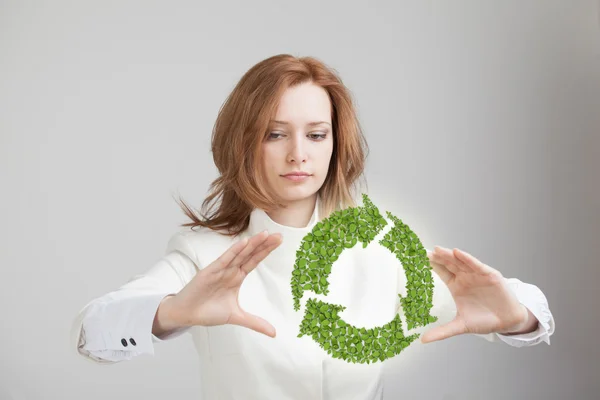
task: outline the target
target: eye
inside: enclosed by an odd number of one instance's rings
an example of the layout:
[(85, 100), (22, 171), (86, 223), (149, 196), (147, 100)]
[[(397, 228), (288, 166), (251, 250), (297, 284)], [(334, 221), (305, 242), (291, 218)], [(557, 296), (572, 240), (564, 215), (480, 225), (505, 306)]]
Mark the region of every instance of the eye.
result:
[[(327, 135), (326, 133), (311, 133), (307, 135), (312, 139), (316, 141), (321, 141), (325, 139)], [(285, 136), (284, 134), (277, 132), (270, 132), (267, 137), (267, 140), (274, 140), (279, 138), (279, 136)]]
[(276, 139), (277, 137), (275, 136), (282, 136), (282, 134), (280, 133), (275, 132), (271, 132), (267, 137), (268, 140), (272, 139)]
[(316, 133), (312, 133), (308, 135), (313, 139), (316, 139), (318, 141), (324, 140), (326, 137), (327, 136), (326, 133), (314, 134)]

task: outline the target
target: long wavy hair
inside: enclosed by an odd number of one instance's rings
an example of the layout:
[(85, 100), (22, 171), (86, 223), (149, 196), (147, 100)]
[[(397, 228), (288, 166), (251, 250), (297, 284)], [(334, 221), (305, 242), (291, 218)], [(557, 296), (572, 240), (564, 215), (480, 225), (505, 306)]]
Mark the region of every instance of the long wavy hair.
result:
[(179, 205), (192, 222), (179, 225), (185, 227), (206, 227), (229, 236), (236, 236), (248, 228), (251, 211), (256, 207), (268, 211), (285, 206), (280, 198), (268, 188), (261, 160), (262, 144), (268, 135), (269, 121), (275, 116), (280, 99), (286, 89), (307, 82), (311, 82), (322, 87), (328, 93), (332, 107), (332, 119), (333, 151), (327, 175), (318, 193), (320, 200), (319, 217), (324, 219), (334, 211), (356, 206), (356, 199), (360, 190), (359, 179), (363, 176), (368, 147), (360, 126), (351, 93), (343, 83), (336, 71), (314, 57), (297, 57), (287, 54), (279, 54), (263, 60), (251, 67), (243, 76), (221, 106), (212, 133), (211, 146), (214, 162), (221, 175), (210, 184), (209, 194), (203, 202), (200, 217), (179, 197)]

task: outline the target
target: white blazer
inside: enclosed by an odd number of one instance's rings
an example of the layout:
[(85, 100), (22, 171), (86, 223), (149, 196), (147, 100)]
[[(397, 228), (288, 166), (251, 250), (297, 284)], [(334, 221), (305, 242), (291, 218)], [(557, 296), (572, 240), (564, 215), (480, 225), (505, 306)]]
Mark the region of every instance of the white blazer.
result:
[[(152, 325), (159, 303), (166, 295), (178, 293), (198, 272), (216, 259), (234, 243), (233, 239), (204, 228), (196, 231), (186, 229), (176, 233), (169, 240), (165, 256), (144, 273), (135, 276), (120, 288), (90, 301), (78, 314), (73, 323), (70, 339), (77, 354), (95, 363), (112, 364), (143, 354), (154, 354), (154, 343), (172, 339), (190, 332), (199, 357), (202, 377), (202, 394), (204, 399), (278, 399), (381, 399), (383, 395), (383, 363), (355, 364), (333, 358), (308, 336), (297, 337), (307, 298), (315, 298), (348, 307), (340, 315), (347, 323), (368, 328), (385, 324), (399, 312), (406, 334), (420, 333), (452, 320), (456, 314), (456, 306), (447, 287), (435, 272), (432, 315), (438, 316), (438, 322), (408, 332), (397, 293), (406, 294), (406, 278), (400, 262), (386, 249), (377, 243), (387, 230), (388, 226), (364, 249), (359, 245), (344, 251), (336, 262), (329, 278), (330, 291), (327, 297), (306, 292), (299, 311), (294, 311), (291, 289), (291, 275), (298, 247), (304, 237), (319, 220), (317, 203), (310, 223), (304, 228), (294, 228), (275, 223), (262, 209), (252, 211), (249, 228), (241, 235), (248, 237), (267, 229), (270, 233), (281, 232), (284, 240), (243, 282), (239, 295), (239, 303), (242, 308), (266, 319), (276, 328), (277, 335), (273, 338), (236, 325), (198, 326), (182, 329), (160, 339), (152, 334)], [(537, 330), (528, 334), (508, 336), (498, 334), (476, 335), (492, 342), (501, 341), (516, 347), (536, 345), (544, 340), (548, 345), (555, 326), (546, 298), (539, 288), (515, 278), (505, 278), (520, 302), (530, 309), (540, 322)], [(418, 339), (396, 357), (403, 357), (408, 350), (422, 344)]]

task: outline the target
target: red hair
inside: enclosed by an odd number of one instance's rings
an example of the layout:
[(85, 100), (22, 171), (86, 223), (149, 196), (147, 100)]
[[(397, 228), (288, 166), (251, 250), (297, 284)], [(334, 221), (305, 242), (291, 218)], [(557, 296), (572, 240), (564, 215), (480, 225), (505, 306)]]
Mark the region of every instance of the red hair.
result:
[[(344, 85), (335, 70), (313, 57), (297, 57), (287, 54), (279, 54), (266, 59), (251, 67), (243, 76), (222, 105), (212, 131), (212, 150), (214, 161), (220, 176), (210, 184), (210, 193), (202, 204), (203, 218), (199, 218), (180, 197), (181, 208), (192, 221), (180, 226), (203, 226), (234, 237), (248, 228), (250, 214), (255, 207), (268, 211), (283, 206), (281, 199), (269, 192), (261, 161), (262, 142), (268, 134), (269, 121), (275, 116), (281, 96), (287, 88), (310, 81), (321, 87), (328, 93), (332, 107), (332, 130), (334, 145), (328, 173), (319, 191), (320, 201), (319, 217), (326, 218), (331, 212), (356, 205), (355, 198), (358, 180), (363, 174), (368, 147), (358, 120), (350, 91)], [(212, 209), (208, 216), (205, 212)], [(217, 205), (213, 202), (220, 199)]]

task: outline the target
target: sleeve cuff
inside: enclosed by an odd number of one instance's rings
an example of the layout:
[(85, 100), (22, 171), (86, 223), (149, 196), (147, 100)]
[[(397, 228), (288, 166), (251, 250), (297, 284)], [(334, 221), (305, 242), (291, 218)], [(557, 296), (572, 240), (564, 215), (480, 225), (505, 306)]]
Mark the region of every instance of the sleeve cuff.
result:
[(493, 334), (502, 341), (515, 347), (532, 346), (545, 341), (550, 346), (550, 336), (554, 333), (555, 327), (554, 319), (548, 305), (547, 299), (541, 290), (537, 286), (523, 282), (515, 278), (509, 278), (507, 283), (521, 304), (531, 311), (538, 321), (538, 326), (535, 331), (528, 333), (516, 335), (508, 335), (497, 333)]
[(162, 338), (152, 334), (152, 342), (162, 342), (173, 339), (187, 332), (191, 327), (183, 327), (185, 328), (180, 328), (169, 333), (169, 334), (162, 336)]
[(160, 342), (177, 337), (186, 332), (190, 328), (182, 328), (175, 331), (166, 336), (159, 338), (152, 333), (152, 327), (158, 307), (163, 298), (171, 293), (141, 293), (134, 296), (128, 296), (120, 299), (94, 304), (83, 319), (79, 347), (79, 353), (91, 355), (104, 360), (112, 362), (126, 360), (138, 355), (147, 354), (154, 355), (154, 342)]

